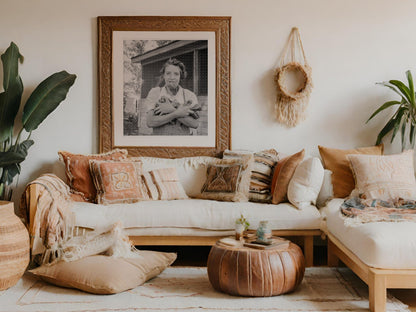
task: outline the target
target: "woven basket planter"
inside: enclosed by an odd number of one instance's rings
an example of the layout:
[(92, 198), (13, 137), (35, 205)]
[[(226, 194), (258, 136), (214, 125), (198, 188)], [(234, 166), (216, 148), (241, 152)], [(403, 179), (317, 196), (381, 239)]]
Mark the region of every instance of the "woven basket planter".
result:
[(22, 222), (14, 213), (14, 206), (12, 202), (0, 201), (0, 290), (4, 290), (15, 285), (24, 273), (29, 262), (29, 237), (27, 229)]

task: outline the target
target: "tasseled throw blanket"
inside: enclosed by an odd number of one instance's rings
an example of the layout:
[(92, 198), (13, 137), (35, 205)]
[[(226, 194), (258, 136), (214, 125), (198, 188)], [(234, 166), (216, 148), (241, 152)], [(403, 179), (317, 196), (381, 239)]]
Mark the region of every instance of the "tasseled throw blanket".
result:
[[(83, 235), (79, 235), (73, 236), (75, 219), (71, 207), (70, 189), (60, 178), (52, 174), (45, 174), (27, 185), (36, 184), (40, 186), (37, 192), (37, 199), (30, 198), (30, 189), (27, 187), (21, 199), (20, 212), (20, 216), (29, 228), (32, 262), (38, 265), (51, 264), (61, 260), (68, 261), (72, 261), (96, 254), (104, 254), (109, 256), (131, 258), (138, 257), (139, 253), (131, 244), (127, 235), (123, 229), (122, 225), (119, 221), (107, 229), (99, 229), (87, 232), (81, 231)], [(37, 200), (36, 205), (29, 206), (29, 200)]]
[[(62, 243), (68, 240), (72, 237), (74, 222), (74, 216), (70, 207), (71, 200), (69, 187), (59, 178), (55, 175), (46, 173), (29, 184), (38, 184), (38, 198), (30, 198), (30, 189), (27, 187), (21, 199), (20, 211), (20, 215), (24, 220), (29, 230), (32, 260), (40, 264), (53, 262), (57, 259), (61, 257), (60, 250)], [(32, 206), (32, 211), (30, 211), (29, 200), (37, 200), (36, 206)]]
[(386, 201), (375, 199), (364, 199), (357, 197), (353, 197), (344, 201), (340, 208), (343, 215), (349, 218), (345, 220), (345, 225), (358, 225), (363, 223), (376, 222), (401, 222), (405, 221), (410, 222), (416, 222), (416, 200), (407, 200), (399, 199)]

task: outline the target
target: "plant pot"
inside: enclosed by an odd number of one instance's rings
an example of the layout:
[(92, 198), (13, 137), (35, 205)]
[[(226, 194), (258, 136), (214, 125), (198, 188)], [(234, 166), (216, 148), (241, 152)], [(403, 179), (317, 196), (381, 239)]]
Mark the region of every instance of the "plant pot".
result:
[(0, 290), (4, 290), (15, 285), (25, 272), (29, 262), (29, 252), (30, 248), (28, 231), (22, 222), (14, 213), (14, 206), (12, 202), (0, 201)]
[(236, 240), (240, 240), (243, 236), (244, 230), (245, 230), (245, 226), (242, 224), (236, 224), (235, 227), (235, 238)]

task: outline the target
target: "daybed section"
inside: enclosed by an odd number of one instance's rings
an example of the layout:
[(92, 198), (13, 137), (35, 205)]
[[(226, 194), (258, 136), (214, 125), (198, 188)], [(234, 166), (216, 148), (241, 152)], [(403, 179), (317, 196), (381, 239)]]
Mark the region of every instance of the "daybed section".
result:
[(370, 311), (385, 311), (386, 299), (386, 288), (416, 288), (416, 225), (412, 222), (377, 222), (354, 225), (345, 224), (339, 208), (344, 199), (332, 199), (322, 211), (326, 221), (326, 229), (322, 229), (328, 234), (328, 266), (338, 266), (340, 260), (353, 270), (369, 287)]

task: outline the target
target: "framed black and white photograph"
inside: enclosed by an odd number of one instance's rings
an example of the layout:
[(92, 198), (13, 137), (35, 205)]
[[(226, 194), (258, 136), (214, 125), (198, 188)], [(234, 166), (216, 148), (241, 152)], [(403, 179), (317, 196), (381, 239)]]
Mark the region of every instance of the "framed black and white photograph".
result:
[(225, 149), (230, 148), (230, 94), (229, 90), (230, 38), (230, 17), (164, 17), (146, 16), (144, 17), (98, 17), (99, 116), (100, 120), (100, 151), (104, 152), (116, 148), (127, 148), (130, 155), (148, 155), (164, 157), (176, 157), (202, 155), (218, 155)]

